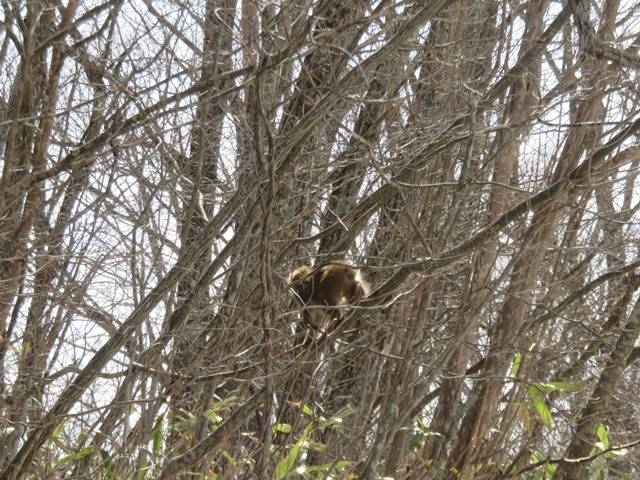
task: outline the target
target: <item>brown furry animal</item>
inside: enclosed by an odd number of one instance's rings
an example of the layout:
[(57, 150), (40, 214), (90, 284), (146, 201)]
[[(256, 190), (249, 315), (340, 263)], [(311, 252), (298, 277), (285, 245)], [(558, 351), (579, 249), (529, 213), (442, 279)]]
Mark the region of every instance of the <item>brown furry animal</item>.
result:
[(362, 278), (360, 272), (357, 268), (342, 261), (335, 261), (313, 269), (305, 265), (294, 270), (289, 277), (289, 284), (295, 295), (298, 302), (303, 308), (303, 320), (310, 328), (317, 329), (328, 322), (340, 319), (339, 307), (355, 305), (368, 295), (369, 287)]

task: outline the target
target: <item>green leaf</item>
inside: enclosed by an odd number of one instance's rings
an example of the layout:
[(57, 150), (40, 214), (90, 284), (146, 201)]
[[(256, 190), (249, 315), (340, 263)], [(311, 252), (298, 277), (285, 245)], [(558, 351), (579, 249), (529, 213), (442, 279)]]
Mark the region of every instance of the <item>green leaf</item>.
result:
[(276, 465), (275, 476), (276, 480), (280, 480), (286, 477), (286, 476), (292, 469), (298, 457), (301, 447), (304, 445), (305, 441), (301, 439), (293, 446), (285, 458), (279, 462), (277, 466)]
[(154, 426), (152, 440), (153, 441), (152, 446), (152, 451), (154, 458), (158, 458), (162, 451), (163, 417), (159, 417)]
[(95, 452), (95, 446), (89, 446), (81, 449), (73, 455), (75, 460), (79, 460)]
[(533, 384), (537, 389), (544, 393), (548, 393), (556, 391), (564, 391), (571, 392), (580, 390), (582, 387), (582, 385), (571, 382), (561, 381), (559, 382), (537, 383)]
[(609, 466), (608, 469), (611, 472), (620, 477), (624, 480), (632, 480), (632, 477), (620, 470)]
[(542, 422), (548, 429), (552, 429), (552, 419), (551, 414), (546, 404), (546, 401), (542, 392), (536, 385), (529, 387), (529, 393), (531, 398), (533, 402), (534, 408), (539, 417)]
[(609, 441), (606, 428), (603, 424), (600, 424), (597, 430), (597, 435), (600, 441), (603, 446), (603, 449), (609, 448)]
[(309, 448), (319, 452), (323, 453), (327, 451), (327, 448), (325, 444), (308, 439), (306, 439)]
[[(531, 477), (525, 477), (527, 478), (544, 479), (548, 479), (552, 478), (554, 474), (556, 469), (555, 465), (551, 463), (547, 463), (542, 469), (542, 477), (539, 473)], [(532, 463), (538, 463), (544, 461), (549, 460), (548, 456), (542, 452), (537, 450), (532, 452)]]
[(305, 472), (312, 472), (327, 471), (333, 469), (338, 469), (345, 468), (351, 466), (354, 462), (344, 460), (321, 465), (310, 466), (305, 468)]
[(511, 370), (511, 376), (517, 376), (518, 373), (521, 365), (522, 359), (522, 355), (520, 354), (516, 354)]
[(328, 419), (320, 419), (321, 421), (317, 428), (322, 429), (330, 427), (337, 424), (341, 424), (345, 418), (354, 413), (353, 409), (347, 407), (342, 410), (332, 417)]
[(408, 444), (408, 449), (413, 452), (416, 452), (422, 443), (424, 439), (425, 435), (423, 432), (417, 432), (417, 433), (413, 435)]
[(566, 381), (559, 381), (557, 382), (551, 382), (547, 384), (551, 387), (553, 391), (558, 391), (573, 392), (578, 391), (582, 389), (582, 385), (579, 383), (570, 382)]
[(290, 433), (292, 429), (291, 425), (289, 424), (288, 424), (279, 423), (274, 426), (274, 431), (278, 433)]

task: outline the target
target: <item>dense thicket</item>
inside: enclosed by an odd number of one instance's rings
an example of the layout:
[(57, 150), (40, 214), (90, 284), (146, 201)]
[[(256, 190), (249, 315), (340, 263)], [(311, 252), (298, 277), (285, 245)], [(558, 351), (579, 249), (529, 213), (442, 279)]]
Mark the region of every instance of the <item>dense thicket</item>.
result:
[[(13, 0), (1, 2), (0, 49), (0, 478), (257, 478), (532, 479), (633, 478), (640, 474), (639, 345), (640, 323), (639, 136), (640, 7), (635, 2), (529, 1), (205, 0), (186, 2), (178, 0)], [(368, 299), (320, 332), (306, 329), (286, 282), (289, 271), (302, 264), (318, 265), (342, 258), (361, 268), (374, 289)]]

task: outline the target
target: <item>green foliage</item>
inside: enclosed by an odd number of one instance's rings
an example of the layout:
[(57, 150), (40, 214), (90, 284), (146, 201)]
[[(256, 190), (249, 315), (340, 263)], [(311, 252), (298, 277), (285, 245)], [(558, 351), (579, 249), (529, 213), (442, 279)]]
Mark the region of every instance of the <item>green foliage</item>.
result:
[[(335, 416), (328, 419), (313, 413), (312, 409), (306, 405), (299, 405), (301, 412), (310, 419), (301, 436), (281, 459), (277, 462), (274, 476), (276, 480), (281, 480), (287, 478), (298, 478), (306, 473), (336, 473), (342, 471), (354, 463), (346, 460), (338, 460), (334, 462), (318, 465), (305, 465), (304, 461), (308, 450), (314, 450), (320, 452), (326, 452), (326, 445), (314, 440), (315, 432), (320, 432), (327, 428), (336, 427), (340, 425), (345, 417), (353, 412), (349, 409), (342, 410)], [(291, 425), (285, 424), (276, 424), (273, 432), (288, 434), (292, 431)]]
[[(552, 478), (556, 470), (556, 465), (549, 463), (547, 463), (535, 470), (528, 472), (523, 475), (523, 480), (548, 480)], [(539, 451), (533, 451), (531, 459), (532, 463), (537, 463), (545, 461), (548, 457), (543, 453)]]
[(416, 427), (414, 433), (410, 439), (408, 443), (407, 448), (412, 452), (417, 452), (421, 446), (425, 438), (429, 436), (439, 436), (440, 434), (435, 432), (431, 432), (426, 424), (422, 418), (416, 418)]
[(302, 448), (307, 442), (303, 439), (299, 439), (289, 451), (287, 455), (280, 461), (276, 467), (275, 474), (276, 480), (280, 480), (285, 478), (292, 470), (294, 466)]
[(532, 401), (534, 410), (537, 414), (540, 420), (545, 426), (549, 431), (552, 427), (552, 420), (551, 413), (548, 408), (546, 404), (546, 400), (541, 390), (534, 385), (529, 388), (529, 394)]
[(590, 480), (596, 480), (609, 478), (612, 474), (625, 480), (631, 480), (631, 477), (619, 470), (610, 466), (608, 460), (625, 455), (627, 453), (626, 449), (609, 450), (611, 446), (606, 426), (601, 423), (596, 431), (599, 441), (595, 443), (594, 447), (591, 452), (591, 455), (596, 455), (599, 451), (603, 454), (593, 462), (590, 469)]
[(547, 383), (534, 383), (529, 388), (529, 396), (532, 403), (533, 409), (544, 426), (549, 430), (553, 428), (551, 412), (548, 407), (546, 398), (544, 394), (559, 391), (571, 392), (582, 389), (581, 385), (571, 382), (549, 382)]
[(206, 415), (209, 419), (213, 425), (218, 425), (222, 422), (223, 418), (220, 414), (220, 412), (227, 410), (239, 404), (239, 398), (236, 396), (230, 396), (228, 397), (214, 402), (208, 410)]
[(147, 476), (159, 462), (162, 457), (162, 452), (164, 433), (164, 425), (163, 418), (161, 415), (156, 421), (153, 428), (151, 438), (152, 442), (151, 451), (148, 451), (148, 460), (144, 461), (137, 473), (137, 479), (141, 480)]
[(511, 374), (514, 378), (515, 377), (517, 376), (521, 365), (522, 359), (522, 355), (520, 354), (516, 354), (515, 357), (513, 364), (511, 368)]
[[(611, 466), (608, 460), (626, 454), (626, 450), (615, 450), (605, 451), (611, 448), (607, 430), (605, 426), (602, 424), (598, 427), (597, 434), (599, 440), (595, 445), (590, 454), (594, 458), (589, 463), (585, 463), (584, 480), (605, 480), (613, 477), (625, 480), (632, 480), (632, 477), (619, 469)], [(522, 478), (525, 480), (548, 480), (552, 478), (556, 470), (556, 465), (552, 463), (543, 463), (549, 460), (549, 456), (539, 451), (534, 451), (530, 460), (534, 464), (542, 463), (542, 465), (534, 470), (523, 474)], [(599, 451), (603, 455), (598, 455)]]
[(99, 452), (102, 461), (102, 465), (105, 474), (105, 478), (110, 479), (115, 478), (116, 468), (117, 464), (112, 455), (104, 449), (100, 449)]
[(157, 459), (160, 455), (162, 451), (163, 426), (163, 418), (164, 417), (160, 416), (155, 423), (152, 434), (152, 454), (154, 459)]

